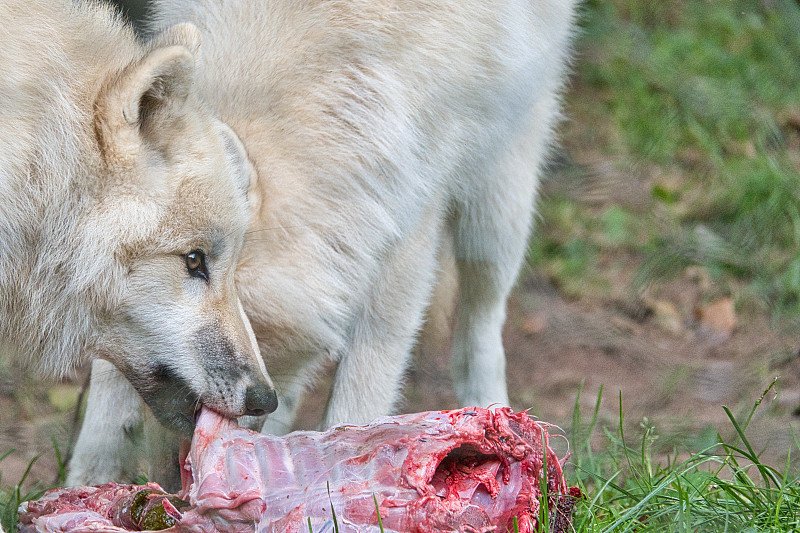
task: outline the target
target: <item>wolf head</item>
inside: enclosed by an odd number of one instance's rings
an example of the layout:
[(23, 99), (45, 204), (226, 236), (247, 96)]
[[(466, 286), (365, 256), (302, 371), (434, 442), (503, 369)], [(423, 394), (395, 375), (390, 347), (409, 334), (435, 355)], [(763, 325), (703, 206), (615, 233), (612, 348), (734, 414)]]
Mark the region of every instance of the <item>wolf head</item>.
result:
[(98, 336), (91, 349), (114, 365), (126, 376), (163, 424), (187, 432), (194, 427), (194, 413), (203, 404), (227, 416), (262, 415), (275, 410), (278, 400), (259, 353), (253, 332), (237, 297), (234, 274), (249, 218), (247, 192), (254, 172), (241, 143), (232, 130), (209, 115), (193, 94), (194, 58), (200, 39), (191, 25), (180, 25), (155, 38), (148, 53), (103, 84), (94, 106), (94, 129), (102, 167), (94, 196), (97, 201), (84, 222), (89, 249), (106, 248), (108, 271), (97, 276), (107, 282), (97, 294), (100, 302)]

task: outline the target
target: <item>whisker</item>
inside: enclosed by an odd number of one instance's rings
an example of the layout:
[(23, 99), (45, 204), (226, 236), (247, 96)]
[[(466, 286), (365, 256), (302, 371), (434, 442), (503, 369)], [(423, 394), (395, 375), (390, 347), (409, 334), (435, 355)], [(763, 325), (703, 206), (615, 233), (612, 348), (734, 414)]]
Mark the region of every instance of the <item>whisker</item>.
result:
[(247, 230), (248, 225), (247, 224), (243, 224), (235, 227), (229, 231), (224, 234), (224, 238), (226, 239), (236, 234), (241, 233), (245, 234), (246, 235), (248, 231)]
[(292, 229), (297, 229), (318, 226), (317, 224), (307, 223), (305, 224), (301, 224), (289, 226), (280, 226), (261, 228), (246, 231), (245, 234), (246, 236), (251, 234), (269, 231), (285, 230)]

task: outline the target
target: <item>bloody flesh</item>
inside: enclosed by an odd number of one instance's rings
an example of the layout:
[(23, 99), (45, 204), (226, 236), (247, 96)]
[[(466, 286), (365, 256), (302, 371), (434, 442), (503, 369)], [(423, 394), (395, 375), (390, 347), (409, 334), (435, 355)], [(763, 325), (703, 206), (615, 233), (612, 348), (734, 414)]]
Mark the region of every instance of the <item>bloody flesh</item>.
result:
[[(569, 495), (560, 462), (548, 444), (548, 425), (506, 408), (493, 410), (470, 408), (460, 410), (420, 413), (381, 418), (366, 426), (337, 426), (325, 432), (297, 432), (281, 437), (253, 433), (207, 409), (201, 412), (186, 465), (185, 487), (180, 496), (190, 502), (191, 507), (178, 511), (176, 523), (165, 531), (232, 532), (307, 532), (334, 531), (334, 518), (340, 532), (379, 532), (378, 512), (385, 532), (509, 531), (516, 516), (520, 533), (537, 529), (541, 503), (545, 501), (553, 531), (566, 531), (575, 497)], [(130, 523), (114, 522), (122, 499), (107, 496), (105, 507), (87, 503), (84, 512), (90, 522), (75, 530), (79, 522), (73, 495), (78, 489), (57, 489), (39, 501), (52, 500), (45, 507), (30, 501), (21, 516), (21, 531), (130, 531)], [(548, 497), (543, 498), (541, 480), (545, 478)], [(66, 512), (72, 513), (69, 521), (63, 520)], [(106, 490), (114, 492), (113, 483)]]

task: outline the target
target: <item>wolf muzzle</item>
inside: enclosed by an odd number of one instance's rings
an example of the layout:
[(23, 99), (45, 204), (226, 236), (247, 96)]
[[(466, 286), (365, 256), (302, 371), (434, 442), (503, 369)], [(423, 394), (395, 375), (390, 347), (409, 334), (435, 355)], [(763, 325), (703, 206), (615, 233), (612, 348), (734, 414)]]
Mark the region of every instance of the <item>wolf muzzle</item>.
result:
[(255, 385), (250, 386), (246, 389), (245, 400), (245, 415), (252, 416), (262, 416), (274, 412), (278, 406), (278, 401), (276, 392), (274, 388), (264, 383), (260, 383)]

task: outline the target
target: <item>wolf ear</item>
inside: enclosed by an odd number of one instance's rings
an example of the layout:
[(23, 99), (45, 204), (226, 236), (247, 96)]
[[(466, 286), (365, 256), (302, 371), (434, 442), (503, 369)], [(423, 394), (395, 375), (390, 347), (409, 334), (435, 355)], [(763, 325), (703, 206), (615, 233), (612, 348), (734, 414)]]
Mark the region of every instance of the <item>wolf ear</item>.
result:
[(219, 134), (224, 146), (228, 165), (233, 175), (235, 185), (239, 189), (243, 196), (247, 196), (249, 190), (255, 179), (256, 173), (255, 169), (249, 159), (245, 148), (241, 141), (234, 131), (223, 122), (217, 121), (217, 126)]
[(158, 49), (152, 52), (139, 63), (131, 67), (116, 85), (119, 99), (118, 103), (125, 121), (129, 126), (142, 126), (144, 121), (153, 113), (168, 107), (178, 109), (187, 98), (192, 82), (194, 70), (194, 60), (192, 55), (186, 48), (177, 45)]
[[(158, 132), (160, 124), (165, 118), (179, 116), (193, 84), (195, 68), (193, 52), (199, 46), (199, 35), (193, 26), (186, 24), (166, 31), (163, 36), (154, 40), (155, 47), (142, 59), (128, 66), (119, 77), (110, 81), (98, 97), (96, 109), (99, 141), (107, 160), (121, 163), (138, 153), (143, 137), (150, 132)], [(160, 42), (171, 42), (182, 41), (186, 44), (171, 44), (159, 47)]]
[(197, 55), (201, 42), (201, 35), (199, 29), (194, 25), (190, 23), (180, 23), (165, 29), (153, 35), (147, 44), (152, 48), (165, 47), (176, 45), (180, 45), (185, 47), (193, 54)]

